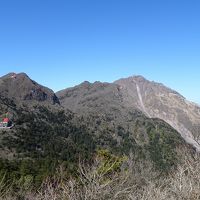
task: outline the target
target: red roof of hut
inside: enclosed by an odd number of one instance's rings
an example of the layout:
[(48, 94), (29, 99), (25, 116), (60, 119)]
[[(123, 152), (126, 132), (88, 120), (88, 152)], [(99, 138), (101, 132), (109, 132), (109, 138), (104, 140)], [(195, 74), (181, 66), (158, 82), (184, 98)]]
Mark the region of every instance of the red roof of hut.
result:
[(9, 118), (4, 118), (3, 121), (4, 122), (8, 123), (9, 122)]

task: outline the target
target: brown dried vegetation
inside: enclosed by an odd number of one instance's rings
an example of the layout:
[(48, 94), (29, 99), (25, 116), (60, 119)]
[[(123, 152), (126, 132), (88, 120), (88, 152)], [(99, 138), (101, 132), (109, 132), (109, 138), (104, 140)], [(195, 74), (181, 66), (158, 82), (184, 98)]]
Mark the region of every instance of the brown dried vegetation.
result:
[(12, 200), (22, 199), (31, 200), (107, 200), (105, 199), (112, 200), (167, 200), (195, 200), (200, 199), (200, 160), (199, 155), (192, 155), (182, 151), (185, 155), (177, 167), (167, 174), (163, 174), (154, 169), (153, 164), (148, 161), (134, 161), (133, 156), (131, 156), (127, 159), (121, 159), (119, 167), (115, 167), (118, 160), (113, 160), (113, 163), (105, 163), (103, 159), (97, 158), (95, 162), (92, 166), (86, 166), (80, 163), (79, 170), (77, 173), (77, 178), (65, 179), (63, 175), (63, 170), (61, 167), (55, 178), (47, 179), (37, 191), (33, 192), (33, 191), (30, 185), (23, 186), (19, 191), (16, 191), (13, 197), (12, 185), (5, 188), (2, 180), (0, 183), (0, 193), (1, 199)]

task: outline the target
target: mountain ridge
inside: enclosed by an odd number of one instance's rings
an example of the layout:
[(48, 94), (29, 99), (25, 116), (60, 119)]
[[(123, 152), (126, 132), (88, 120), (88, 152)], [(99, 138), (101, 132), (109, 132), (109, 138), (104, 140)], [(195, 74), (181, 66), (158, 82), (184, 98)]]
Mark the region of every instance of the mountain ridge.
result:
[[(77, 86), (65, 89), (56, 93), (60, 100), (64, 108), (68, 108), (73, 110), (73, 112), (87, 112), (92, 110), (95, 111), (108, 112), (112, 113), (110, 107), (122, 108), (120, 112), (124, 115), (130, 110), (138, 110), (143, 112), (148, 117), (162, 119), (176, 129), (186, 141), (191, 144), (200, 152), (200, 147), (199, 142), (195, 138), (198, 133), (194, 133), (193, 127), (200, 127), (200, 107), (192, 102), (189, 101), (179, 93), (172, 89), (167, 87), (161, 83), (158, 83), (153, 81), (149, 81), (142, 76), (131, 76), (129, 77), (120, 79), (111, 83), (103, 83), (99, 82), (91, 83), (87, 82), (86, 86), (83, 81), (83, 83)], [(107, 101), (106, 105), (103, 104)], [(101, 110), (97, 107), (100, 106)], [(76, 105), (73, 103), (76, 102)]]
[[(7, 75), (0, 77), (0, 92), (1, 96), (11, 99), (17, 104), (29, 106), (37, 105), (38, 103), (50, 106), (56, 105), (60, 109), (71, 110), (72, 112), (87, 116), (92, 115), (104, 115), (110, 118), (112, 122), (116, 121), (118, 124), (128, 122), (131, 117), (132, 113), (141, 112), (149, 118), (157, 118), (163, 120), (177, 130), (186, 141), (194, 146), (199, 152), (200, 150), (199, 141), (195, 138), (198, 138), (200, 128), (200, 107), (192, 102), (189, 101), (179, 93), (172, 89), (167, 87), (161, 83), (147, 80), (142, 75), (131, 76), (127, 78), (122, 78), (111, 83), (96, 81), (92, 83), (85, 81), (75, 87), (71, 87), (57, 92), (55, 93), (50, 89), (41, 85), (29, 78), (28, 74), (22, 73), (17, 74), (13, 73), (8, 73)], [(129, 127), (128, 123), (124, 123)]]
[[(64, 165), (67, 174), (72, 175), (77, 170), (80, 159), (85, 160), (89, 165), (93, 162), (96, 155), (102, 150), (117, 156), (129, 156), (131, 153), (136, 161), (149, 160), (157, 170), (164, 172), (168, 172), (174, 168), (182, 159), (181, 150), (184, 149), (191, 153), (194, 153), (194, 147), (184, 141), (179, 132), (163, 120), (158, 118), (151, 118), (144, 112), (144, 108), (152, 115), (149, 109), (144, 93), (146, 87), (140, 87), (143, 81), (137, 82), (140, 92), (140, 98), (134, 81), (129, 85), (125, 85), (113, 83), (102, 83), (97, 81), (93, 83), (85, 82), (77, 86), (56, 93), (32, 80), (25, 74), (16, 74), (12, 73), (0, 78), (0, 117), (2, 119), (8, 116), (14, 125), (13, 129), (0, 129), (0, 163), (4, 171), (10, 170), (8, 179), (17, 177), (20, 178), (31, 174), (34, 183), (40, 183), (47, 177), (53, 175), (57, 168)], [(40, 91), (35, 95), (29, 96), (33, 89)], [(59, 101), (59, 103), (54, 103), (53, 99), (54, 95)], [(147, 90), (147, 94), (151, 94), (151, 90)], [(143, 101), (143, 107), (140, 101)], [(24, 98), (28, 96), (32, 98)]]

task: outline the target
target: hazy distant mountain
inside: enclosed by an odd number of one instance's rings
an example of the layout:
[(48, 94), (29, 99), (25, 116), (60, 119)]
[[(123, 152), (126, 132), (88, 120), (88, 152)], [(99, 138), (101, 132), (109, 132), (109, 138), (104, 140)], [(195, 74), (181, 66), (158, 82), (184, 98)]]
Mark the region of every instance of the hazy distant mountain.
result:
[[(163, 120), (177, 130), (186, 141), (191, 144), (200, 152), (200, 146), (197, 140), (192, 135), (198, 135), (200, 124), (200, 107), (193, 103), (186, 100), (185, 98), (175, 91), (166, 87), (162, 84), (148, 81), (140, 75), (127, 78), (118, 80), (113, 83), (105, 83), (97, 82), (93, 83), (85, 82), (75, 87), (57, 92), (57, 96), (59, 97), (61, 104), (65, 108), (72, 110), (74, 112), (85, 115), (92, 114), (104, 114), (110, 116), (111, 121), (117, 121), (126, 124), (131, 118), (131, 113), (135, 113), (137, 111), (141, 112), (149, 118), (158, 118)], [(130, 122), (128, 126), (130, 127)]]

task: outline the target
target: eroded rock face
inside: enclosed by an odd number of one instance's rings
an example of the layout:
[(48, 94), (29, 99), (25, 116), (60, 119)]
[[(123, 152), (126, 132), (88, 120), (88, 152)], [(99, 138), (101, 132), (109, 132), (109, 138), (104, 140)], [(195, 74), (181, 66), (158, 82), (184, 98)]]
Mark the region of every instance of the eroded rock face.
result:
[[(139, 109), (143, 111), (146, 116), (153, 118), (159, 118), (165, 121), (178, 131), (181, 135), (188, 143), (193, 144), (198, 151), (200, 151), (200, 146), (197, 141), (196, 137), (199, 133), (198, 134), (200, 123), (200, 107), (193, 103), (186, 100), (185, 98), (175, 91), (171, 89), (166, 87), (162, 84), (149, 81), (140, 76), (133, 76), (135, 77), (130, 77), (126, 79), (122, 79), (115, 82), (117, 84), (121, 86), (128, 94), (127, 103), (130, 104), (136, 99), (137, 99), (137, 105)], [(136, 98), (136, 94), (137, 92), (137, 96)]]

